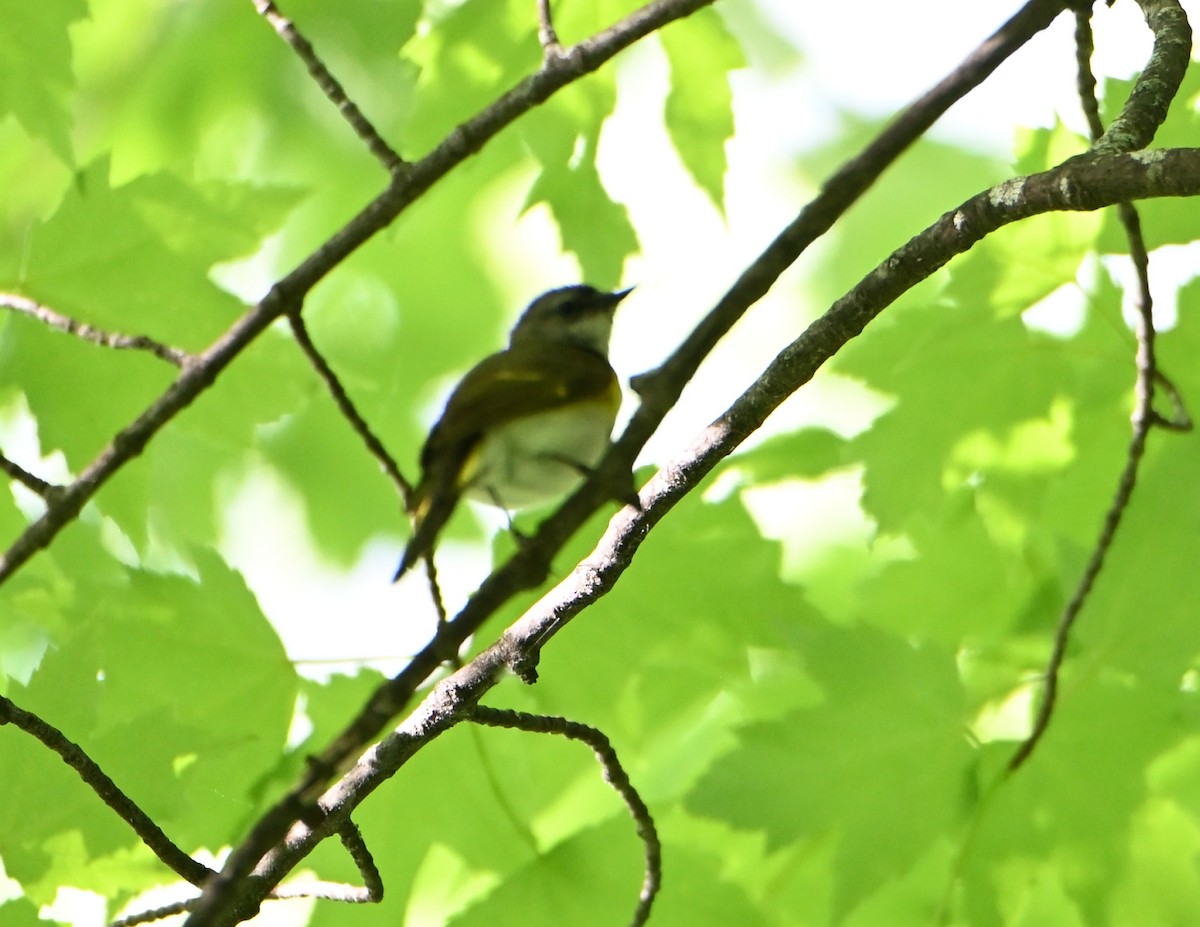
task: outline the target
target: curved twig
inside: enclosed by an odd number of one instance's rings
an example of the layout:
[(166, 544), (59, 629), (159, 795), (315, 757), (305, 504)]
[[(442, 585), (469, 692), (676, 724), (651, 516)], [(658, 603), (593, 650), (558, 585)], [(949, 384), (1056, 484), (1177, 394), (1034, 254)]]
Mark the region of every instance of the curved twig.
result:
[[(281, 885), (269, 894), (268, 900), (321, 899), (353, 904), (378, 903), (383, 900), (384, 888), (380, 874), (356, 824), (347, 819), (338, 831), (338, 835), (365, 881), (362, 887), (319, 880)], [(133, 927), (194, 910), (200, 895), (119, 918), (108, 927)]]
[(596, 728), (560, 717), (497, 709), (476, 704), (468, 718), (483, 725), (561, 736), (584, 743), (591, 748), (603, 771), (603, 776), (625, 803), (644, 848), (644, 879), (630, 927), (640, 927), (648, 920), (654, 900), (661, 886), (661, 842), (651, 813), (630, 780), (606, 735)]
[(0, 725), (10, 723), (29, 734), (58, 755), (95, 792), (97, 796), (131, 827), (144, 844), (170, 869), (189, 883), (199, 886), (216, 873), (212, 869), (195, 860), (173, 843), (150, 817), (116, 785), (84, 751), (60, 731), (33, 713), (20, 708), (8, 698), (0, 696)]
[[(1150, 429), (1162, 421), (1154, 410), (1155, 386), (1162, 378), (1157, 369), (1152, 295), (1150, 290), (1149, 259), (1137, 209), (1131, 202), (1117, 204), (1118, 215), (1125, 232), (1138, 283), (1135, 364), (1136, 369), (1135, 398), (1131, 434), (1122, 471), (1098, 536), (1083, 572), (1056, 626), (1052, 649), (1044, 674), (1042, 696), (1029, 733), (1011, 757), (1007, 767), (1009, 775), (1019, 769), (1030, 757), (1047, 731), (1056, 707), (1060, 676), (1072, 631), (1101, 572), (1135, 488)], [(1094, 50), (1090, 9), (1081, 5), (1076, 11), (1077, 87), (1081, 103), (1096, 149), (1105, 136), (1095, 91), (1096, 83), (1091, 67), (1091, 58)], [(1144, 4), (1149, 20), (1152, 6), (1159, 9), (1170, 4)], [(1178, 410), (1183, 407), (1178, 393), (1172, 392)], [(1162, 62), (1157, 53), (1152, 61)]]

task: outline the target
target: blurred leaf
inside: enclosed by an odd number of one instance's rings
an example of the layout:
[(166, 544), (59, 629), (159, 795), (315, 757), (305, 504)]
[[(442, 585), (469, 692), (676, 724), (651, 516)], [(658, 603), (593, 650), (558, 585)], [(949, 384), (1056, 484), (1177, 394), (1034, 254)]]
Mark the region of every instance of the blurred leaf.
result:
[(621, 281), (623, 262), (640, 247), (624, 206), (613, 201), (604, 188), (595, 161), (601, 127), (615, 105), (615, 89), (611, 77), (601, 74), (556, 95), (553, 100), (526, 116), (521, 122), (522, 137), (541, 166), (541, 172), (527, 194), (525, 209), (544, 202), (548, 206), (560, 232), (563, 249), (578, 255), (583, 279), (600, 288), (615, 289)]
[(541, 57), (536, 36), (536, 15), (534, 7), (516, 0), (503, 0), (499, 3), (468, 0), (440, 11), (428, 30), (417, 34), (404, 48), (403, 56), (419, 68), (420, 76), (414, 91), (416, 102), (404, 131), (406, 157), (421, 157), (455, 126), (497, 98), (537, 68)]
[(793, 477), (818, 477), (843, 464), (846, 456), (847, 441), (833, 431), (819, 428), (806, 428), (801, 430), (772, 437), (757, 447), (736, 457), (739, 470), (745, 473), (748, 482), (762, 484)]
[(665, 122), (679, 156), (697, 184), (706, 192), (718, 210), (724, 215), (724, 177), (727, 164), (724, 147), (735, 131), (729, 73), (745, 66), (746, 62), (739, 45), (714, 10), (702, 8), (694, 14), (662, 31), (660, 38), (671, 68), (671, 88), (666, 103)]
[(61, 161), (68, 165), (73, 165), (74, 155), (70, 138), (71, 126), (68, 96), (74, 85), (68, 27), (87, 16), (87, 5), (81, 0), (68, 0), (50, 5), (25, 3), (20, 0), (0, 0), (0, 21), (6, 25), (0, 32), (0, 115), (12, 112), (30, 134), (42, 138)]
[[(59, 312), (101, 328), (129, 334), (142, 334), (188, 349), (200, 349), (236, 316), (241, 307), (238, 301), (215, 286), (206, 276), (212, 261), (201, 255), (174, 251), (162, 234), (143, 219), (144, 192), (164, 193), (172, 181), (113, 188), (108, 184), (108, 164), (102, 160), (78, 176), (76, 184), (53, 217), (33, 232), (24, 285), (27, 293)], [(172, 236), (181, 241), (177, 219), (170, 223)], [(178, 215), (179, 203), (172, 206)]]
[(825, 690), (825, 703), (777, 721), (748, 727), (738, 732), (739, 748), (718, 762), (689, 799), (689, 806), (699, 813), (720, 817), (740, 827), (764, 830), (772, 845), (836, 838), (838, 863), (835, 890), (840, 908), (906, 870), (932, 843), (950, 832), (962, 813), (971, 754), (962, 730), (963, 699), (952, 661), (944, 654), (861, 629), (851, 632), (813, 626), (800, 632), (811, 671)]

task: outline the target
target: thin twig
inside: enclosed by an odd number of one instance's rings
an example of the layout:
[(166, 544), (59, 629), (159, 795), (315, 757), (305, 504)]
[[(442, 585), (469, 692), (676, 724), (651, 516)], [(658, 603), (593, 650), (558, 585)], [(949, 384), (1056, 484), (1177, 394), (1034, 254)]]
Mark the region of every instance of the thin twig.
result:
[[(310, 898), (356, 904), (375, 903), (382, 901), (384, 889), (380, 874), (356, 824), (348, 818), (338, 830), (339, 837), (364, 880), (364, 887), (318, 880), (281, 885), (268, 895), (268, 900), (290, 900)], [(132, 927), (193, 910), (200, 897), (196, 896), (123, 917), (111, 923), (108, 927)]]
[(380, 873), (357, 825), (348, 819), (337, 829), (337, 834), (363, 879), (364, 885), (360, 886), (322, 881), (302, 881), (279, 886), (268, 895), (269, 899), (281, 900), (303, 898), (313, 898), (355, 904), (379, 903), (384, 898), (384, 887)]
[(174, 902), (156, 908), (143, 911), (120, 918), (110, 923), (108, 927), (138, 927), (138, 925), (150, 923), (192, 910), (199, 896)]
[(377, 461), (399, 491), (407, 506), (412, 494), (412, 486), (403, 475), (395, 461), (350, 400), (344, 388), (329, 364), (315, 346), (299, 311), (288, 313), (288, 320), (297, 343), (311, 364), (325, 383), (328, 390), (342, 414), (363, 441), (369, 452)]
[(1188, 432), (1193, 429), (1194, 424), (1178, 389), (1172, 381), (1160, 370), (1156, 368), (1155, 372), (1157, 384), (1162, 387), (1171, 401), (1172, 411), (1170, 416), (1165, 416), (1155, 410), (1153, 414), (1156, 426), (1168, 430), (1178, 432)]
[(538, 36), (543, 49), (544, 56), (549, 59), (558, 57), (562, 51), (562, 47), (553, 24), (550, 0), (537, 0), (538, 19), (539, 23)]
[(432, 548), (422, 555), (428, 585), (437, 616), (439, 630), (447, 623), (449, 619), (439, 581)]
[(385, 892), (381, 876), (371, 854), (368, 849), (356, 824), (348, 819), (338, 830), (339, 837), (363, 879), (366, 892), (365, 900), (376, 903), (382, 900)]
[(318, 57), (312, 45), (296, 28), (293, 22), (282, 14), (272, 0), (253, 0), (255, 8), (285, 42), (296, 52), (317, 84), (358, 136), (363, 140), (372, 154), (392, 176), (399, 176), (412, 167), (383, 138), (354, 102), (350, 100), (343, 87)]
[(0, 308), (4, 308), (32, 317), (54, 329), (73, 335), (93, 344), (117, 350), (138, 350), (145, 351), (181, 369), (192, 359), (192, 355), (181, 349), (172, 347), (143, 335), (129, 335), (104, 331), (55, 311), (29, 298), (9, 293), (0, 293)]
[[(1162, 379), (1157, 370), (1153, 308), (1149, 276), (1149, 261), (1138, 212), (1131, 202), (1117, 204), (1118, 215), (1125, 232), (1138, 282), (1135, 365), (1136, 369), (1135, 398), (1131, 434), (1124, 465), (1098, 537), (1081, 577), (1057, 624), (1051, 654), (1045, 670), (1042, 696), (1029, 734), (1011, 757), (1006, 771), (1011, 775), (1028, 760), (1047, 731), (1056, 707), (1061, 672), (1072, 631), (1103, 567), (1135, 488), (1150, 429), (1163, 420), (1154, 411), (1155, 384)], [(1094, 50), (1090, 3), (1082, 3), (1075, 9), (1076, 29), (1077, 89), (1094, 145), (1104, 136), (1091, 61)], [(1171, 391), (1178, 411), (1183, 408), (1178, 392)]]
[(606, 735), (596, 728), (560, 717), (540, 715), (476, 705), (469, 715), (470, 719), (485, 725), (561, 736), (584, 743), (591, 748), (601, 766), (604, 778), (622, 798), (633, 820), (644, 849), (644, 875), (638, 903), (630, 927), (640, 927), (648, 920), (654, 900), (661, 886), (661, 842), (651, 813), (627, 775)]
[(5, 697), (0, 696), (0, 725), (10, 723), (29, 734), (55, 753), (80, 776), (96, 795), (130, 826), (146, 846), (170, 869), (189, 883), (199, 886), (216, 873), (212, 869), (195, 860), (174, 844), (146, 813), (116, 785), (84, 751), (55, 727), (31, 712), (22, 709)]
[(44, 480), (26, 470), (2, 454), (0, 454), (0, 471), (20, 483), (33, 492), (49, 502), (63, 491), (63, 487)]

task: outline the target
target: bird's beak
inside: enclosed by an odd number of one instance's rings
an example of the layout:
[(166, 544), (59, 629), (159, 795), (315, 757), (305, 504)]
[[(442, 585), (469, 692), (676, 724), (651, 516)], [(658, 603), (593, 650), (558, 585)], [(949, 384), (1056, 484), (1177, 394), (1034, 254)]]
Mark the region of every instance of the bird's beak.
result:
[(636, 287), (631, 286), (626, 289), (614, 292), (609, 296), (614, 304), (618, 303), (622, 300)]

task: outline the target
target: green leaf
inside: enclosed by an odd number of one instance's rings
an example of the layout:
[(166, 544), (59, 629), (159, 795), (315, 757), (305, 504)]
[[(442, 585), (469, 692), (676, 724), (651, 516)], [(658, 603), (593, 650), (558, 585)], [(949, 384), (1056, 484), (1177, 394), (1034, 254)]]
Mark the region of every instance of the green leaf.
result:
[(276, 232), (304, 196), (298, 187), (259, 185), (244, 182), (208, 181), (192, 184), (166, 172), (141, 176), (121, 189), (131, 198), (133, 209), (162, 237), (162, 241), (176, 254), (188, 256), (202, 267), (254, 255), (268, 236)]
[(505, 0), (499, 5), (481, 0), (467, 0), (438, 15), (431, 28), (406, 44), (403, 55), (421, 70), (415, 90), (416, 102), (404, 131), (405, 153), (412, 157), (420, 157), (456, 125), (510, 89), (520, 79), (535, 70), (540, 59), (534, 9), (516, 0)]
[[(198, 552), (199, 581), (129, 570), (117, 584), (81, 583), (67, 617), (73, 628), (43, 660), (28, 686), (13, 686), (12, 698), (19, 706), (34, 711), (81, 746), (125, 792), (187, 849), (226, 844), (256, 806), (249, 789), (280, 753), (290, 723), (295, 695), (295, 675), (278, 639), (239, 577), (210, 553)], [(89, 859), (98, 859), (137, 840), (116, 814), (94, 814), (97, 797), (56, 757), (11, 725), (2, 729), (6, 749), (0, 752), (0, 782), (5, 793), (17, 797), (23, 810), (10, 818), (10, 837), (0, 837), (0, 851), (13, 878), (36, 883), (51, 863), (43, 848), (47, 839), (80, 829)]]
[(590, 154), (576, 166), (556, 171), (544, 170), (529, 192), (527, 203), (547, 202), (561, 233), (563, 250), (577, 254), (582, 270), (582, 278), (600, 288), (613, 288), (620, 282), (625, 259), (639, 249), (638, 241), (624, 206), (613, 201), (603, 188), (593, 160), (594, 154)]
[(43, 453), (61, 449), (71, 470), (79, 472), (105, 447), (119, 429), (125, 426), (172, 381), (174, 368), (144, 352), (111, 350), (50, 329), (25, 316), (7, 318), (0, 334), (0, 383), (21, 390), (37, 423)]
[[(153, 191), (160, 196), (173, 182), (110, 187), (108, 162), (103, 160), (81, 173), (54, 215), (33, 232), (23, 285), (26, 293), (60, 313), (101, 328), (123, 333), (146, 335), (186, 349), (202, 348), (235, 317), (241, 308), (240, 302), (214, 285), (206, 276), (212, 262), (207, 255), (174, 251), (166, 236), (147, 222), (142, 210), (161, 220), (163, 201), (158, 202), (158, 215), (144, 195)], [(170, 237), (186, 242), (184, 234), (175, 230)], [(181, 203), (170, 204), (178, 218)]]
[[(324, 552), (344, 562), (350, 562), (372, 536), (382, 533), (398, 534), (407, 526), (402, 503), (396, 490), (375, 461), (363, 449), (361, 440), (333, 405), (332, 399), (321, 397), (264, 438), (264, 448), (269, 458), (302, 495), (312, 535)], [(339, 491), (339, 487), (354, 487), (352, 492)]]
[(814, 625), (799, 632), (810, 671), (825, 691), (825, 703), (772, 722), (749, 726), (738, 732), (739, 748), (717, 763), (689, 799), (689, 807), (698, 813), (721, 818), (741, 828), (763, 830), (775, 847), (798, 840), (817, 842), (833, 837), (837, 842), (836, 906), (842, 910), (906, 869), (955, 826), (962, 812), (971, 753), (963, 733), (963, 696), (951, 658), (934, 648), (916, 648), (898, 639), (862, 629), (852, 632)]
[[(1044, 350), (1018, 319), (995, 319), (982, 312), (944, 306), (909, 306), (881, 321), (869, 339), (854, 342), (838, 356), (837, 369), (862, 378), (871, 388), (898, 396), (898, 403), (850, 445), (867, 462), (865, 507), (885, 531), (902, 530), (910, 519), (939, 510), (945, 494), (944, 472), (949, 454), (958, 443), (981, 428), (998, 431), (1046, 414), (1063, 376), (1061, 359)], [(997, 355), (1023, 370), (1020, 380), (1013, 380), (1008, 366), (989, 363)], [(964, 384), (962, 388), (947, 388), (948, 383)]]
[(44, 140), (63, 163), (73, 166), (74, 156), (70, 135), (72, 124), (67, 97), (74, 88), (71, 46), (67, 28), (88, 15), (87, 6), (82, 0), (72, 0), (51, 4), (31, 4), (16, 0), (0, 0), (0, 21), (6, 25), (0, 32), (0, 116), (12, 112), (29, 133)]
[(25, 899), (18, 898), (0, 905), (0, 920), (8, 927), (57, 927), (66, 927), (65, 922), (40, 918), (38, 906)]
[(666, 126), (679, 156), (697, 184), (709, 197), (720, 212), (724, 214), (724, 179), (727, 163), (724, 146), (735, 132), (729, 72), (745, 67), (746, 62), (740, 46), (714, 10), (702, 8), (685, 19), (661, 31), (660, 38), (670, 66), (670, 89), (665, 108)]
[(515, 927), (532, 923), (580, 923), (594, 919), (603, 923), (619, 923), (629, 919), (635, 907), (641, 885), (641, 850), (631, 822), (627, 819), (615, 821), (578, 835), (533, 858), (484, 900), (449, 922), (456, 927)]
[(810, 478), (820, 476), (840, 466), (845, 462), (847, 441), (835, 432), (822, 428), (806, 428), (772, 437), (749, 451), (735, 457), (739, 471), (745, 474), (747, 482), (754, 484), (768, 483), (789, 478)]
[(601, 128), (615, 105), (615, 87), (612, 78), (602, 73), (579, 85), (564, 89), (545, 105), (528, 114), (521, 122), (521, 134), (542, 169), (527, 195), (525, 209), (545, 202), (559, 228), (563, 250), (576, 254), (581, 266), (583, 279), (601, 288), (614, 288), (620, 283), (624, 260), (640, 248), (626, 208), (612, 199), (603, 186), (595, 161)]

